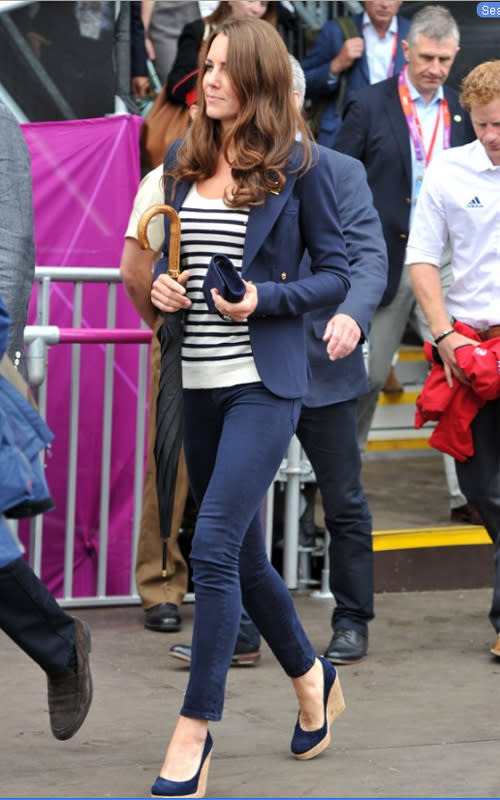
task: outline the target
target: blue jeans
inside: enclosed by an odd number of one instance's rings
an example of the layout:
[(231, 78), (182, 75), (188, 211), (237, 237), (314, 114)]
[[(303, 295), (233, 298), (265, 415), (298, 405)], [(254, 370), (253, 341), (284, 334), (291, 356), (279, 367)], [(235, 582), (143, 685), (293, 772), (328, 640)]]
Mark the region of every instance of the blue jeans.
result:
[(260, 382), (212, 390), (184, 390), (185, 427), (184, 444), (190, 484), (199, 508), (191, 554), (191, 560), (196, 598), (190, 676), (181, 715), (217, 721), (222, 715), (226, 679), (238, 633), (242, 603), (289, 677), (297, 677), (308, 671), (314, 662), (315, 652), (303, 629), (286, 586), (266, 556), (260, 513), (261, 503), (277, 471), (296, 426), (300, 410), (300, 400), (288, 400), (272, 395)]

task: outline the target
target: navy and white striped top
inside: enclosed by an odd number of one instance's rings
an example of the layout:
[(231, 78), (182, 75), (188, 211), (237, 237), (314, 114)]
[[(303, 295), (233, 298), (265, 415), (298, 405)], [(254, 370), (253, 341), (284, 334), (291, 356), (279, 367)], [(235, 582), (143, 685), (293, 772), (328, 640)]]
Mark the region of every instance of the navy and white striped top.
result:
[(241, 271), (244, 244), (249, 209), (229, 209), (221, 199), (209, 199), (201, 197), (193, 184), (179, 212), (181, 224), (181, 270), (189, 269), (190, 276), (186, 285), (187, 294), (192, 303), (186, 314), (182, 352), (182, 371), (183, 387), (189, 389), (206, 389), (226, 387), (260, 380), (252, 353), (247, 322), (236, 323), (223, 320), (216, 314), (209, 312), (202, 290), (203, 280), (211, 258), (214, 254), (221, 253), (229, 257), (237, 269)]

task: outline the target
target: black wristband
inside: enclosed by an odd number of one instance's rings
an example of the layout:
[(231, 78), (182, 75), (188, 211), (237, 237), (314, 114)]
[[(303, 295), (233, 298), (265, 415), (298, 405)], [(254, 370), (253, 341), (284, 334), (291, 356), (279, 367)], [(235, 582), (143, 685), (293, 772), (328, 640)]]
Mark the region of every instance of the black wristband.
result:
[(450, 328), (442, 333), (434, 339), (435, 346), (436, 345), (437, 345), (446, 337), (451, 334), (455, 332), (454, 328)]

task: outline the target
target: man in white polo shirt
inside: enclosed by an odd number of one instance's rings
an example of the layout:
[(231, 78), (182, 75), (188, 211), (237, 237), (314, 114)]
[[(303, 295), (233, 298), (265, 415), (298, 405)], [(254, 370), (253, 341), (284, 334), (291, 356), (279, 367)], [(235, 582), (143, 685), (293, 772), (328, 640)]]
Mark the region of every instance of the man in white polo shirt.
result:
[[(478, 342), (453, 331), (452, 322), (458, 320), (474, 328), (482, 340), (500, 337), (500, 61), (490, 61), (479, 65), (468, 74), (462, 83), (461, 103), (469, 112), (477, 138), (474, 142), (439, 153), (426, 170), (410, 233), (406, 261), (410, 265), (413, 288), (427, 320), (450, 385), (456, 380), (467, 384), (466, 376), (457, 364), (455, 350), (463, 345)], [(481, 407), (471, 426), (475, 455), (463, 462), (456, 462), (460, 486), (468, 501), (476, 507), (494, 544), (496, 574), (490, 618), (498, 637), (492, 653), (500, 659), (500, 396)], [(452, 252), (452, 283), (445, 301), (442, 294), (438, 265), (449, 236)]]

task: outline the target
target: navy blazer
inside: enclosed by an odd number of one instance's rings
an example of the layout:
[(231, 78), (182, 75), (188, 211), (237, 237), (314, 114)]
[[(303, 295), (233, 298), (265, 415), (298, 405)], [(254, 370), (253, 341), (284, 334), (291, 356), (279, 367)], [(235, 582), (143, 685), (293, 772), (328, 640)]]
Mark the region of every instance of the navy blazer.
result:
[[(339, 52), (345, 40), (343, 33), (337, 21), (329, 20), (323, 25), (306, 57), (301, 61), (305, 73), (307, 89), (306, 96), (312, 98), (325, 97), (329, 99), (321, 117), (318, 143), (332, 148), (342, 121), (341, 109), (337, 114), (337, 106), (339, 83), (330, 88), (328, 82), (331, 61)], [(356, 60), (347, 72), (347, 78), (344, 105), (350, 93), (370, 84), (368, 62), (365, 50), (360, 58)], [(394, 72), (398, 73), (406, 63), (400, 42), (407, 37), (410, 21), (398, 15), (398, 38)], [(353, 17), (361, 37), (363, 13)]]
[[(324, 151), (314, 147), (314, 165), (301, 177), (289, 170), (285, 185), (279, 194), (269, 194), (264, 204), (250, 207), (243, 255), (242, 276), (257, 285), (258, 306), (248, 320), (250, 338), (256, 366), (264, 385), (276, 395), (287, 398), (302, 398), (308, 389), (309, 375), (305, 344), (303, 316), (306, 312), (325, 306), (333, 308), (343, 301), (349, 288), (349, 269), (336, 200), (332, 166)], [(179, 211), (191, 185), (184, 181), (177, 185), (173, 199), (170, 195), (171, 182), (167, 180), (165, 190), (166, 201)], [(311, 270), (306, 276), (299, 276), (299, 268), (306, 248), (311, 256)], [(155, 274), (168, 269), (168, 251), (158, 263)], [(165, 161), (167, 167), (181, 142), (176, 141), (168, 151)], [(169, 223), (165, 217), (165, 248), (168, 249)]]
[[(380, 305), (391, 303), (398, 287), (404, 261), (404, 256), (408, 237), (411, 206), (411, 149), (407, 123), (401, 107), (398, 90), (398, 77), (395, 77), (363, 89), (350, 98), (345, 109), (343, 123), (335, 142), (335, 149), (359, 159), (365, 166), (376, 209), (379, 213), (388, 250), (389, 263), (388, 284)], [(451, 146), (460, 146), (473, 140), (475, 136), (469, 116), (459, 103), (458, 94), (455, 90), (445, 86), (444, 93), (449, 105), (451, 122)]]
[[(364, 168), (357, 160), (332, 150), (326, 150), (326, 156), (332, 165), (341, 224), (346, 244), (350, 271), (351, 287), (344, 301), (335, 309), (323, 308), (305, 315), (305, 320), (308, 359), (311, 370), (311, 383), (302, 404), (311, 407), (324, 406), (345, 401), (368, 392), (369, 388), (361, 347), (362, 341), (367, 338), (372, 317), (380, 301), (386, 286), (387, 276), (387, 251), (378, 214), (374, 207)], [(325, 343), (322, 339), (328, 320), (335, 312), (349, 314), (358, 324), (361, 331), (360, 343), (350, 355), (344, 358), (331, 361), (328, 356)], [(309, 261), (302, 264), (302, 270), (308, 270)]]

